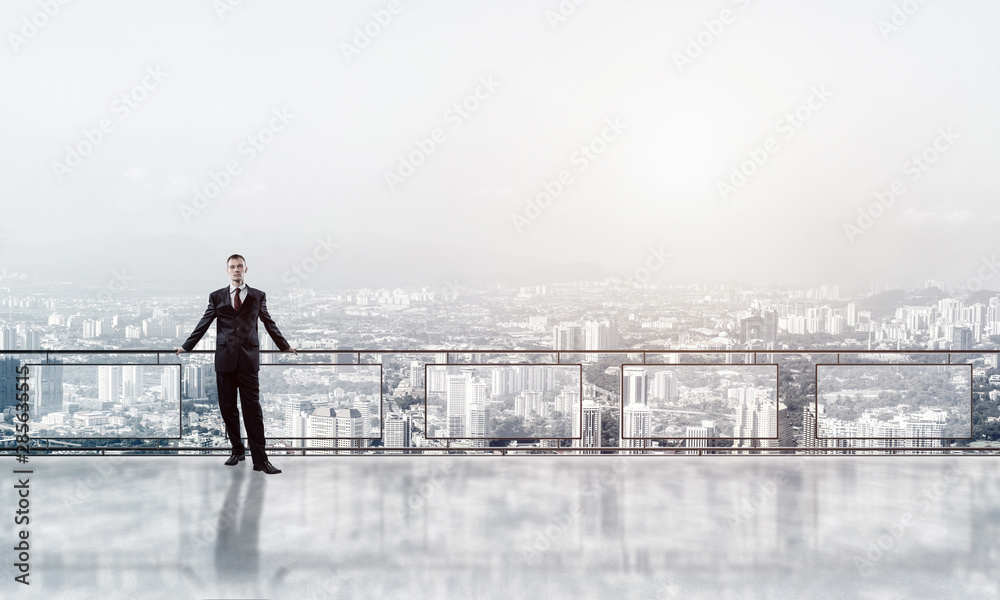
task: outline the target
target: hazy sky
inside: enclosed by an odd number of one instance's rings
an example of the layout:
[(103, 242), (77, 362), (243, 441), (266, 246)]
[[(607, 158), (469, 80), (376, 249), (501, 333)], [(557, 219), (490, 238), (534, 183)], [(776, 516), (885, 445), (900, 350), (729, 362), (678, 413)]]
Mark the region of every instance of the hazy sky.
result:
[[(233, 244), (279, 265), (293, 265), (312, 255), (322, 234), (339, 240), (337, 270), (360, 268), (346, 256), (413, 259), (412, 274), (436, 286), (455, 258), (454, 276), (472, 279), (477, 257), (493, 265), (517, 256), (525, 264), (595, 263), (624, 275), (643, 265), (654, 246), (673, 253), (653, 279), (855, 282), (879, 279), (910, 283), (933, 277), (962, 283), (996, 252), (1000, 117), (995, 108), (1000, 86), (1000, 3), (990, 0), (917, 3), (883, 0), (622, 1), (445, 1), (269, 2), (246, 0), (219, 16), (225, 1), (70, 2), (48, 17), (36, 0), (6, 2), (0, 22), (6, 43), (0, 54), (0, 129), (1, 267), (42, 272), (57, 248), (66, 263), (86, 260), (102, 274), (130, 261), (164, 261), (180, 246), (178, 273), (203, 269)], [(858, 213), (897, 180), (906, 190), (870, 222), (857, 223)], [(560, 180), (561, 192), (546, 208), (526, 213), (526, 202)], [(732, 170), (761, 153), (745, 181), (731, 181)], [(95, 252), (102, 241), (122, 239), (134, 251)], [(214, 173), (221, 190), (197, 208), (195, 191), (212, 191)], [(86, 150), (100, 138), (74, 168), (66, 147)], [(400, 155), (422, 163), (399, 175)], [(576, 11), (557, 21), (560, 5)], [(927, 153), (922, 167), (911, 158)]]

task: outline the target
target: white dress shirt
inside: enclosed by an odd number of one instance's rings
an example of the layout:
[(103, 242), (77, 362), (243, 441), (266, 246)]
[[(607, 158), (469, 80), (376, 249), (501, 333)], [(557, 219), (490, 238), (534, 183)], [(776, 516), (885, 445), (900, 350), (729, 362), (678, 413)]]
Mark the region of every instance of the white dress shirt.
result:
[(230, 300), (230, 304), (235, 310), (235, 291), (238, 289), (240, 290), (240, 297), (241, 303), (246, 302), (246, 290), (247, 286), (245, 281), (239, 288), (234, 287), (230, 282), (229, 290)]

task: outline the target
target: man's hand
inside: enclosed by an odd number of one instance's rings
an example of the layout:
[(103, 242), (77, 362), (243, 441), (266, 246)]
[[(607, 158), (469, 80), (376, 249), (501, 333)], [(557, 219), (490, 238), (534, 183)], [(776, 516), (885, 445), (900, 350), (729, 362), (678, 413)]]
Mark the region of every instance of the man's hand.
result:
[(176, 347), (174, 350), (176, 355), (187, 352), (184, 348), (180, 347)]
[(296, 355), (298, 354), (298, 351), (293, 347), (289, 346), (284, 352), (291, 352)]

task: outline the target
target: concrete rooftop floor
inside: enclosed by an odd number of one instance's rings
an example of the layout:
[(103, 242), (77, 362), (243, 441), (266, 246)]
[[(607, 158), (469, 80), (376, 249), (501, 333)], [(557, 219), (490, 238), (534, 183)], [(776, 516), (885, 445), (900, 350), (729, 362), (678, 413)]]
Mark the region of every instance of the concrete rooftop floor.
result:
[(128, 457), (32, 456), (30, 462), (30, 587), (14, 582), (18, 525), (12, 521), (17, 502), (13, 469), (24, 468), (9, 457), (0, 530), (4, 546), (0, 598), (279, 598), (300, 599), (381, 598), (654, 598), (857, 598), (1000, 598), (1000, 456), (819, 456), (377, 456), (272, 457), (283, 473), (272, 477), (251, 470), (250, 461), (226, 468), (223, 456)]

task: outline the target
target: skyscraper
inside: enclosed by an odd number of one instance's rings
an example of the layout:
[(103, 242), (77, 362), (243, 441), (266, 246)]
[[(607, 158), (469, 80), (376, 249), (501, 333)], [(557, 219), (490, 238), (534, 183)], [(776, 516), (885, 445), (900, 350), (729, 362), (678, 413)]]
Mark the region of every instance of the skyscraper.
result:
[(36, 329), (29, 329), (23, 332), (19, 337), (22, 349), (27, 350), (39, 350), (41, 347), (41, 335)]
[(580, 396), (579, 390), (571, 387), (566, 387), (560, 394), (555, 397), (554, 410), (565, 415), (574, 415), (578, 409)]
[(336, 429), (337, 443), (337, 448), (361, 448), (366, 446), (365, 440), (361, 439), (342, 439), (345, 438), (359, 438), (365, 435), (362, 424), (362, 414), (355, 408), (342, 408), (336, 410), (336, 421), (335, 425)]
[(415, 360), (411, 360), (409, 368), (409, 387), (414, 388), (422, 387), (423, 373), (423, 367), (421, 363)]
[[(488, 421), (488, 412), (485, 404), (470, 404), (468, 408), (467, 429), (468, 436), (472, 438), (485, 438)], [(482, 439), (475, 439), (471, 445), (475, 447), (486, 447), (486, 440)]]
[(585, 341), (585, 337), (583, 329), (578, 323), (563, 323), (553, 327), (553, 349), (558, 351), (563, 350), (580, 350), (584, 349)]
[[(702, 420), (700, 426), (686, 426), (684, 445), (687, 448), (706, 448), (713, 447), (715, 442), (712, 438), (718, 437), (716, 422), (713, 420)], [(697, 450), (691, 453), (698, 453)]]
[(98, 384), (99, 398), (102, 402), (111, 402), (115, 404), (119, 403), (121, 397), (122, 383), (122, 376), (121, 367), (116, 365), (103, 365), (98, 367), (99, 373), (99, 380)]
[(36, 366), (31, 368), (29, 384), (29, 396), (31, 400), (31, 418), (37, 420), (49, 413), (61, 411), (63, 400), (63, 391), (62, 387), (63, 373), (58, 359), (52, 359), (52, 365)]
[[(388, 416), (385, 421), (385, 426), (384, 443), (386, 447), (393, 448), (403, 448), (411, 446), (411, 424), (409, 419), (397, 413), (393, 413)], [(401, 453), (405, 451), (385, 451), (388, 453)]]
[(20, 361), (16, 358), (0, 357), (0, 411), (7, 407), (16, 405), (19, 392), (17, 390), (17, 371), (20, 365)]
[[(589, 399), (584, 401), (582, 408), (582, 418), (579, 420), (573, 418), (573, 437), (579, 436), (581, 439), (573, 439), (573, 446), (585, 448), (596, 448), (601, 446), (601, 413), (600, 406), (594, 401)], [(596, 454), (597, 450), (583, 450), (580, 454)]]
[(651, 396), (655, 399), (667, 401), (672, 401), (678, 399), (678, 383), (676, 375), (673, 371), (663, 370), (659, 370), (654, 372), (651, 392)]
[(306, 423), (308, 416), (314, 413), (315, 409), (312, 401), (302, 398), (297, 395), (292, 395), (284, 402), (284, 428), (286, 436), (294, 438), (301, 438), (307, 435)]
[(189, 399), (205, 397), (205, 371), (202, 365), (184, 365), (183, 386), (184, 397)]
[[(651, 410), (649, 406), (643, 403), (634, 403), (625, 406), (622, 425), (621, 446), (628, 448), (645, 448), (650, 446), (651, 424)], [(645, 453), (640, 450), (624, 453), (639, 454)]]
[(125, 365), (121, 367), (122, 371), (122, 395), (127, 398), (138, 398), (142, 396), (143, 392), (143, 367), (140, 365)]
[(262, 335), (258, 337), (260, 343), (259, 350), (261, 351), (259, 356), (260, 358), (259, 364), (275, 364), (276, 362), (274, 354), (264, 351), (272, 351), (278, 349), (269, 335)]
[(16, 329), (6, 326), (2, 326), (0, 329), (0, 350), (16, 350)]
[(353, 408), (359, 412), (361, 425), (361, 435), (366, 436), (370, 433), (371, 425), (371, 407), (367, 397), (358, 395), (353, 402)]
[(619, 341), (619, 334), (617, 321), (613, 319), (612, 320), (596, 321), (586, 321), (584, 325), (584, 349), (589, 350), (614, 350), (618, 349)]
[(647, 404), (647, 372), (645, 368), (631, 366), (623, 368), (623, 378), (622, 401), (624, 406), (635, 404)]
[(160, 377), (161, 383), (161, 387), (162, 397), (165, 402), (180, 402), (180, 386), (178, 368), (165, 367)]
[(467, 380), (466, 375), (449, 375), (447, 379), (446, 398), (446, 413), (448, 421), (448, 432), (447, 437), (465, 437), (465, 431), (467, 406), (466, 402)]

